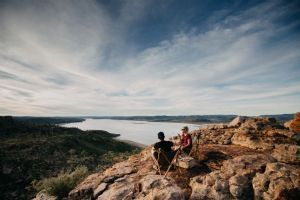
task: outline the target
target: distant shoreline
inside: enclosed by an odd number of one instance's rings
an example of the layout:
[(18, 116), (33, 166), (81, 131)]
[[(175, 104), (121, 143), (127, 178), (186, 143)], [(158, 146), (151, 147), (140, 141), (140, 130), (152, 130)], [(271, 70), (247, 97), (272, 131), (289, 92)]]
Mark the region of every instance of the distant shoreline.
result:
[[(159, 123), (175, 123), (188, 124), (199, 125), (214, 124), (218, 124), (223, 122), (197, 122), (185, 121), (158, 121), (144, 120), (128, 119), (120, 119), (104, 118), (84, 118), (86, 121), (86, 119), (101, 120), (115, 120), (128, 121), (139, 122), (134, 124), (143, 124), (148, 122)], [(71, 122), (74, 123), (78, 123), (76, 122)], [(228, 122), (224, 122), (225, 123), (230, 123)], [(139, 123), (140, 122), (142, 123)]]

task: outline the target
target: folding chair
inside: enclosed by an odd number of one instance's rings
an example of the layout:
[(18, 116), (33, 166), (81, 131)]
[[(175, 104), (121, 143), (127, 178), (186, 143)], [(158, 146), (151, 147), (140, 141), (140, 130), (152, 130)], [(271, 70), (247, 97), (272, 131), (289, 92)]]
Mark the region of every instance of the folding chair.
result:
[[(170, 155), (161, 149), (159, 148), (157, 151), (155, 148), (153, 153), (157, 153), (157, 158), (154, 157), (156, 157), (155, 154), (153, 158), (156, 166), (160, 175), (162, 175), (161, 172), (161, 166), (168, 166), (167, 170), (165, 174), (166, 177), (166, 175), (172, 166), (173, 164), (176, 167), (175, 163), (178, 162), (178, 158), (179, 152), (180, 150), (177, 151), (173, 157), (172, 155), (170, 159)], [(180, 169), (179, 170), (181, 173)]]
[[(188, 156), (192, 156), (191, 155), (193, 152), (194, 150), (196, 152), (198, 149), (200, 141), (200, 134), (197, 134), (197, 135), (193, 137), (192, 144), (192, 148)], [(196, 146), (195, 144), (196, 142)]]

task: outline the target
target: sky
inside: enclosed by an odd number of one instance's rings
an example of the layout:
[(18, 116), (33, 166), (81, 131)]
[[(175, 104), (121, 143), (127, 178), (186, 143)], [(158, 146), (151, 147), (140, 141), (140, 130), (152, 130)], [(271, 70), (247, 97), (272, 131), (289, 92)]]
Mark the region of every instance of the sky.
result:
[(137, 115), (180, 115), (225, 114), (252, 115), (294, 113), (300, 110), (300, 1), (276, 0), (268, 1), (216, 0), (97, 0), (0, 0), (0, 115), (65, 116), (95, 115), (99, 116), (114, 115), (124, 116)]

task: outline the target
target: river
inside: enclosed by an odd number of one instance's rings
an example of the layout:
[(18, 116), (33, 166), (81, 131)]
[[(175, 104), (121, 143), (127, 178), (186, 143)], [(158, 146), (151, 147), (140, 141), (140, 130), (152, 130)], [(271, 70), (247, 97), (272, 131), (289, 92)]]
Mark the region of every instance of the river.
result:
[(157, 134), (160, 130), (164, 132), (167, 139), (178, 134), (183, 126), (188, 126), (191, 131), (199, 128), (202, 125), (180, 123), (162, 122), (152, 122), (142, 121), (122, 120), (100, 119), (88, 119), (84, 120), (86, 121), (75, 123), (68, 123), (61, 126), (68, 127), (74, 127), (78, 128), (82, 130), (104, 130), (113, 133), (120, 134), (121, 136), (117, 138), (123, 140), (128, 140), (142, 144), (147, 145), (152, 144), (158, 141)]

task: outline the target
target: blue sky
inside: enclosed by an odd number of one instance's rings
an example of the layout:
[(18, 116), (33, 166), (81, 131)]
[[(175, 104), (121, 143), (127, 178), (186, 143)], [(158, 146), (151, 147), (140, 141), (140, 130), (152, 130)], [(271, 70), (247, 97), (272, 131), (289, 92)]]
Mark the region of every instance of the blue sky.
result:
[(275, 0), (269, 1), (245, 1), (193, 0), (189, 1), (155, 0), (98, 0), (48, 1), (30, 0), (22, 1), (0, 0), (0, 115), (35, 115), (39, 116), (96, 115), (150, 115), (229, 114), (251, 115), (289, 113), (300, 111), (300, 10), (299, 2)]

